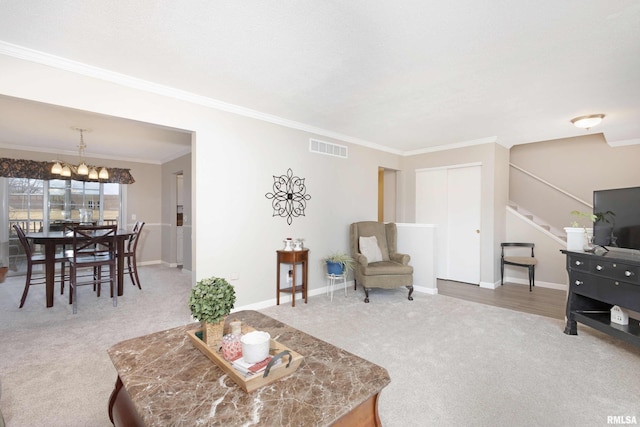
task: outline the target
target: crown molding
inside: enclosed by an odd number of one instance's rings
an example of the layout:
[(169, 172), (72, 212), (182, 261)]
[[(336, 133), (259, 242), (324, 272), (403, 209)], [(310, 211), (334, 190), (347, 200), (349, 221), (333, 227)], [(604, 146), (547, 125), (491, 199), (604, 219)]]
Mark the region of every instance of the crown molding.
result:
[[(0, 148), (24, 151), (53, 154), (51, 160), (57, 159), (64, 160), (60, 157), (79, 159), (78, 151), (62, 150), (53, 150), (42, 147), (4, 143), (0, 143)], [(181, 153), (170, 159), (161, 161), (148, 159), (136, 158), (108, 155), (103, 155), (91, 153), (85, 157), (88, 159), (95, 159), (112, 160), (146, 164), (161, 165), (167, 161), (177, 158), (189, 153), (191, 151), (189, 147), (185, 152)]]
[(490, 143), (497, 143), (497, 136), (493, 136), (474, 140), (464, 141), (456, 143), (435, 146), (417, 150), (409, 151), (405, 152), (403, 156), (410, 156), (435, 152), (444, 151), (452, 149), (462, 148), (479, 145)]
[(207, 97), (199, 95), (186, 91), (140, 79), (116, 72), (100, 68), (46, 53), (5, 42), (0, 40), (0, 54), (60, 69), (85, 76), (102, 80), (139, 90), (183, 101), (202, 106), (243, 116), (298, 130), (355, 144), (402, 156), (403, 152), (375, 143), (299, 122)]
[(634, 138), (636, 139), (632, 139), (613, 141), (607, 141), (607, 144), (612, 147), (620, 147), (625, 146), (636, 145), (640, 144), (640, 138)]

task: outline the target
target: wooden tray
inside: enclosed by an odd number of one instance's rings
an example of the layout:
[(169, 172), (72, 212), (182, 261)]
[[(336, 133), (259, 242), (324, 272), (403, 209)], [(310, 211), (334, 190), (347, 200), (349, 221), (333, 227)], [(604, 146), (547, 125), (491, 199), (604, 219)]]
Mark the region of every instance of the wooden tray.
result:
[[(198, 349), (221, 369), (239, 386), (246, 392), (249, 393), (263, 386), (274, 382), (296, 371), (304, 358), (305, 357), (272, 339), (270, 342), (270, 355), (276, 356), (283, 352), (289, 352), (290, 356), (287, 354), (282, 357), (281, 363), (273, 366), (269, 369), (254, 375), (246, 377), (238, 371), (214, 349), (208, 346), (196, 334), (202, 332), (200, 328), (186, 332), (194, 345)], [(243, 324), (243, 333), (246, 333), (254, 329)]]

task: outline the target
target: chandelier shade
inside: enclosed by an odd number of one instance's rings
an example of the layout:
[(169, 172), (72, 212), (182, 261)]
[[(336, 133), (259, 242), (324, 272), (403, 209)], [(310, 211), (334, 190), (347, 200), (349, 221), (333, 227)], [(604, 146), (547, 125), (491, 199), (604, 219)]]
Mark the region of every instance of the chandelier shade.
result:
[(51, 169), (51, 173), (55, 175), (59, 175), (63, 177), (71, 177), (72, 173), (73, 173), (82, 177), (86, 177), (91, 180), (105, 180), (109, 179), (109, 173), (107, 167), (96, 167), (87, 165), (84, 159), (84, 153), (87, 146), (84, 141), (84, 132), (91, 131), (87, 129), (75, 127), (71, 128), (80, 132), (80, 144), (78, 145), (80, 162), (77, 167), (68, 163), (58, 160), (54, 160), (54, 163)]

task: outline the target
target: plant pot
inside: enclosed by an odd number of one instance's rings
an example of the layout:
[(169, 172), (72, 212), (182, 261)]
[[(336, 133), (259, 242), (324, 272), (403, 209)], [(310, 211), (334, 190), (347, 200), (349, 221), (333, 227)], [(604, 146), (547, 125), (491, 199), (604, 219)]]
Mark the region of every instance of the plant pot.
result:
[(586, 246), (588, 246), (590, 238), (592, 234), (592, 228), (574, 227), (565, 227), (564, 229), (567, 235), (567, 250), (574, 251), (583, 251)]
[(219, 323), (213, 324), (202, 321), (203, 340), (209, 347), (213, 348), (217, 348), (220, 344), (223, 337), (225, 317), (218, 322)]
[(327, 270), (328, 274), (338, 275), (342, 275), (344, 272), (344, 265), (340, 263), (330, 262), (332, 261), (327, 261)]
[(8, 267), (3, 267), (5, 266), (1, 267), (0, 268), (0, 283), (3, 283), (7, 274), (8, 270)]

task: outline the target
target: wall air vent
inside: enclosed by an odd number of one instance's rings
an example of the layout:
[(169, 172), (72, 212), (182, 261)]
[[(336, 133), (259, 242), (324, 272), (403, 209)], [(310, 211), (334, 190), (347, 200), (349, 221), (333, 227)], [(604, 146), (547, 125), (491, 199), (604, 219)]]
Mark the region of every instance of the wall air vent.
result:
[(336, 144), (314, 139), (309, 139), (310, 143), (309, 148), (311, 152), (328, 155), (345, 159), (349, 158), (348, 157), (348, 147)]

